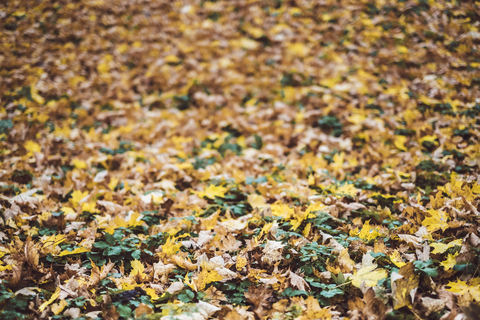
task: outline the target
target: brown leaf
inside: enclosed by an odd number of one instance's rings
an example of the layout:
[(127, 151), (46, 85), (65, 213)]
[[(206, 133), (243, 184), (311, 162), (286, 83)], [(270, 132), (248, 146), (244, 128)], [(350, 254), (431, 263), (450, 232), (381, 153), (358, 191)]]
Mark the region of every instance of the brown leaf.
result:
[(246, 297), (247, 302), (253, 304), (254, 308), (253, 312), (258, 319), (262, 319), (265, 315), (266, 310), (269, 309), (271, 304), (268, 300), (272, 295), (273, 290), (269, 289), (265, 286), (255, 287), (255, 284), (249, 287), (248, 291), (244, 293), (245, 299)]
[(416, 300), (414, 304), (414, 309), (416, 314), (422, 315), (426, 318), (431, 314), (435, 312), (439, 312), (445, 308), (445, 301), (441, 299), (436, 299), (428, 297), (421, 297), (417, 299)]
[(412, 308), (411, 295), (411, 291), (417, 288), (419, 284), (419, 275), (415, 274), (414, 266), (412, 262), (409, 262), (399, 269), (399, 274), (403, 277), (392, 282), (392, 288), (394, 300), (394, 308), (398, 309), (405, 306)]
[(307, 282), (300, 276), (296, 274), (291, 271), (289, 271), (290, 282), (292, 286), (296, 287), (299, 290), (306, 291), (307, 287), (308, 289), (310, 288)]
[(135, 317), (138, 318), (143, 315), (148, 315), (153, 313), (153, 309), (149, 306), (143, 303), (141, 303), (135, 310)]
[(226, 236), (228, 237), (223, 237), (222, 239), (223, 249), (227, 251), (228, 252), (237, 251), (240, 247), (241, 245), (241, 241), (236, 240), (236, 238), (231, 234), (230, 234)]
[(39, 266), (39, 254), (38, 249), (34, 242), (32, 241), (30, 237), (26, 239), (24, 251), (25, 259), (25, 260), (34, 270), (38, 270)]
[(10, 278), (9, 277), (8, 286), (11, 287), (15, 287), (19, 285), (22, 280), (23, 268), (23, 261), (18, 261), (12, 268), (12, 274)]
[(387, 308), (383, 301), (376, 297), (374, 290), (370, 287), (362, 299), (365, 303), (365, 312), (367, 319), (372, 320), (382, 320), (386, 318), (387, 312)]
[(120, 315), (116, 310), (116, 307), (112, 305), (111, 304), (110, 308), (106, 309), (103, 310), (102, 315), (105, 320), (119, 320), (117, 319), (121, 316)]
[(113, 262), (109, 262), (108, 264), (102, 266), (101, 269), (97, 266), (91, 261), (92, 268), (90, 278), (88, 284), (88, 288), (92, 288), (96, 286), (99, 282), (105, 278), (113, 267), (114, 263)]

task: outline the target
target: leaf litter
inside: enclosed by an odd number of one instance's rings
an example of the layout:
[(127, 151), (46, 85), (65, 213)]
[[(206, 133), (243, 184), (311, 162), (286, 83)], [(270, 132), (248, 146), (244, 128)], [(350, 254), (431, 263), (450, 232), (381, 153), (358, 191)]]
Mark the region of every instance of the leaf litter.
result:
[(480, 301), (479, 148), (480, 103), (479, 2), (469, 1), (283, 1), (279, 0), (185, 1), (53, 1), (15, 0), (0, 4), (0, 228), (0, 310), (3, 319), (132, 319), (477, 319)]

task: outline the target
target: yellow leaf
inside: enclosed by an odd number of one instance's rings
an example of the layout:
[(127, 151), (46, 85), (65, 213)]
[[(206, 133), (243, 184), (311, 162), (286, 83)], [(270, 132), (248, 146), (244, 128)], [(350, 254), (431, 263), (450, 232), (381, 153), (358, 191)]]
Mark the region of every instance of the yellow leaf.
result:
[(132, 227), (139, 226), (143, 225), (144, 222), (141, 220), (143, 216), (143, 215), (137, 212), (130, 212), (128, 221), (127, 222), (127, 227)]
[(432, 216), (427, 218), (422, 221), (422, 225), (427, 227), (428, 232), (434, 232), (440, 229), (444, 232), (448, 227), (448, 222), (447, 224), (448, 217), (446, 212), (429, 209), (428, 212)]
[(130, 277), (134, 278), (137, 274), (138, 275), (143, 278), (144, 277), (146, 277), (146, 275), (144, 272), (145, 269), (141, 261), (135, 259), (131, 262), (132, 270), (130, 273)]
[(394, 281), (392, 285), (392, 288), (394, 300), (394, 308), (398, 309), (405, 306), (412, 308), (411, 296), (410, 293), (413, 289), (417, 288), (419, 284), (419, 275), (415, 274), (415, 270), (414, 266), (412, 262), (409, 262), (399, 269), (399, 274), (401, 277)]
[(330, 164), (333, 170), (340, 170), (343, 166), (344, 161), (345, 157), (345, 152), (343, 152), (339, 153), (341, 154), (337, 153), (333, 156), (333, 163)]
[(57, 256), (63, 256), (76, 254), (80, 253), (89, 252), (91, 251), (83, 247), (80, 247), (75, 249), (72, 251), (64, 250)]
[(328, 308), (321, 308), (318, 302), (314, 297), (310, 296), (305, 300), (306, 305), (306, 309), (303, 314), (303, 315), (300, 319), (300, 320), (319, 319), (326, 320), (330, 320), (332, 316)]
[(295, 101), (296, 95), (295, 88), (290, 86), (288, 86), (284, 88), (283, 91), (286, 103), (287, 102), (294, 103)]
[(97, 209), (96, 208), (96, 203), (94, 202), (87, 203), (85, 202), (83, 203), (82, 204), (82, 212), (85, 211), (92, 213), (96, 213), (101, 212)]
[(419, 140), (420, 142), (421, 143), (422, 143), (426, 141), (427, 142), (435, 142), (438, 137), (433, 135), (428, 135), (423, 137)]
[(108, 74), (110, 70), (110, 67), (108, 62), (103, 62), (97, 66), (97, 68), (98, 72), (102, 75)]
[(394, 143), (395, 147), (403, 151), (407, 151), (405, 144), (407, 142), (407, 138), (406, 136), (396, 135)]
[(242, 48), (250, 50), (254, 50), (258, 48), (259, 47), (259, 43), (251, 39), (247, 38), (241, 38), (238, 42), (238, 46), (242, 47)]
[(203, 269), (194, 282), (199, 291), (203, 290), (208, 283), (214, 282), (223, 280), (223, 278), (218, 272), (214, 270), (208, 271), (207, 269)]
[(277, 217), (282, 217), (283, 219), (287, 219), (294, 215), (294, 209), (289, 207), (289, 206), (280, 202), (277, 202), (271, 205), (272, 214)]
[(451, 242), (447, 244), (439, 243), (431, 243), (430, 246), (434, 247), (434, 250), (430, 253), (435, 254), (443, 253), (447, 250), (455, 246), (462, 246), (462, 239), (456, 239), (458, 240), (451, 241)]
[(42, 105), (46, 102), (45, 101), (43, 97), (38, 94), (38, 92), (34, 86), (32, 86), (31, 89), (31, 95), (33, 100), (38, 103)]
[(58, 304), (53, 304), (51, 308), (52, 312), (56, 315), (60, 314), (68, 304), (69, 303), (65, 300), (61, 300)]
[(247, 259), (242, 256), (237, 256), (236, 263), (236, 269), (239, 271), (243, 269), (243, 267), (245, 267), (247, 263)]
[(39, 144), (33, 141), (26, 141), (24, 145), (25, 149), (31, 154), (35, 153), (39, 153), (41, 152), (41, 148)]
[(310, 174), (307, 181), (309, 186), (315, 185), (315, 178), (313, 174)]
[(268, 207), (268, 203), (267, 205), (266, 200), (262, 195), (253, 194), (249, 194), (251, 195), (248, 195), (248, 201), (253, 208), (263, 208)]
[(366, 120), (367, 117), (364, 115), (359, 114), (355, 114), (348, 117), (348, 121), (349, 121), (355, 124), (359, 124), (365, 120)]
[(449, 270), (453, 268), (456, 264), (456, 258), (459, 254), (458, 252), (454, 254), (448, 254), (447, 259), (444, 261), (440, 262), (440, 265), (444, 267), (445, 270)]
[(169, 237), (166, 241), (166, 242), (162, 247), (162, 252), (166, 254), (168, 256), (176, 254), (180, 249), (180, 248), (182, 245), (181, 243), (175, 244), (175, 237)]
[(359, 236), (362, 240), (369, 241), (373, 240), (382, 234), (378, 231), (378, 228), (374, 228), (369, 224), (370, 220), (369, 220), (365, 222), (359, 234)]
[(465, 281), (457, 280), (457, 282), (449, 282), (446, 286), (451, 288), (447, 288), (447, 291), (462, 295), (468, 292), (470, 288)]
[(151, 288), (144, 288), (145, 292), (150, 296), (150, 298), (152, 301), (158, 299), (159, 297), (156, 292), (155, 289)]
[(261, 38), (264, 34), (263, 30), (259, 28), (253, 26), (249, 24), (245, 24), (243, 27), (244, 30), (255, 38)]
[(114, 191), (114, 190), (117, 185), (119, 181), (120, 180), (116, 177), (112, 177), (110, 180), (110, 182), (108, 184), (109, 189), (113, 191)]
[(218, 218), (220, 214), (220, 210), (214, 213), (214, 214), (207, 218), (202, 219), (202, 225), (205, 229), (206, 230), (213, 230), (213, 229), (216, 225), (218, 221)]
[(179, 63), (180, 61), (180, 60), (177, 56), (173, 55), (167, 55), (169, 56), (165, 57), (165, 62), (168, 63)]
[(201, 198), (206, 197), (210, 199), (215, 199), (216, 195), (218, 197), (224, 197), (226, 191), (227, 193), (228, 189), (227, 187), (217, 186), (210, 184), (205, 191), (197, 192), (197, 195)]
[(403, 267), (406, 264), (401, 257), (399, 252), (397, 251), (399, 250), (396, 250), (389, 256), (392, 263), (393, 263), (399, 268)]
[(117, 47), (117, 51), (121, 54), (122, 54), (126, 51), (127, 51), (129, 47), (128, 44), (124, 44), (126, 43), (119, 45)]
[(60, 296), (61, 288), (59, 287), (57, 287), (56, 291), (53, 293), (49, 300), (45, 302), (39, 307), (39, 311), (42, 312), (43, 312), (46, 307), (52, 303)]
[(194, 282), (193, 281), (189, 279), (188, 274), (189, 273), (187, 273), (184, 280), (184, 284), (188, 285), (190, 288), (196, 291), (197, 291), (197, 289)]
[(306, 212), (306, 218), (315, 217), (315, 212), (324, 210), (327, 206), (321, 202), (319, 200), (319, 202), (311, 204), (307, 207)]
[(409, 109), (404, 112), (404, 118), (407, 123), (407, 125), (409, 125), (413, 124), (413, 121), (419, 118), (420, 118), (421, 115), (419, 111), (415, 109), (413, 110)]
[(310, 233), (312, 223), (308, 223), (305, 227), (302, 233), (302, 234), (304, 237), (308, 237)]
[(365, 282), (365, 285), (371, 287), (375, 286), (381, 280), (387, 277), (389, 275), (385, 269), (377, 269), (377, 264), (373, 263), (373, 258), (368, 251), (363, 257), (362, 262), (362, 266), (355, 274), (351, 276), (352, 284), (357, 287), (360, 288), (362, 282)]
[(304, 45), (306, 44), (300, 43), (292, 43), (287, 45), (287, 51), (291, 54), (295, 56), (302, 57), (302, 58), (307, 56), (309, 52), (309, 48)]
[(73, 159), (71, 163), (78, 169), (86, 169), (87, 167), (87, 166), (86, 162), (78, 159)]
[(348, 253), (348, 249), (346, 248), (340, 252), (340, 254), (338, 259), (339, 265), (340, 263), (341, 271), (344, 273), (351, 273), (355, 264), (355, 263), (350, 257)]
[(79, 202), (83, 199), (89, 195), (88, 191), (82, 192), (78, 190), (76, 190), (72, 192), (72, 196), (70, 200), (73, 206), (74, 207), (78, 206)]
[(8, 270), (12, 270), (13, 266), (11, 265), (3, 265), (3, 263), (4, 262), (0, 261), (0, 272), (2, 272)]
[(355, 197), (358, 191), (355, 187), (354, 184), (350, 184), (346, 183), (347, 184), (344, 184), (339, 188), (335, 191), (335, 194), (343, 196), (348, 196)]

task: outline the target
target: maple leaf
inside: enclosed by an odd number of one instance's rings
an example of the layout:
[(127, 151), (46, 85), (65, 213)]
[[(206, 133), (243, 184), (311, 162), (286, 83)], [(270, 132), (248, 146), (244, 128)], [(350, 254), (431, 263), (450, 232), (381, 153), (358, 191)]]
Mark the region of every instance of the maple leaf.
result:
[(341, 271), (344, 273), (348, 273), (352, 272), (355, 263), (350, 257), (348, 253), (348, 249), (344, 248), (340, 253), (339, 258), (338, 256), (338, 261), (340, 265)]
[(216, 270), (212, 270), (208, 271), (207, 269), (203, 269), (194, 280), (194, 282), (198, 290), (200, 291), (204, 290), (205, 286), (210, 283), (219, 281), (223, 280), (223, 278)]
[(207, 218), (202, 219), (202, 225), (205, 229), (206, 230), (211, 230), (216, 226), (220, 212), (218, 209), (216, 212), (209, 217)]
[(378, 229), (371, 226), (370, 225), (370, 220), (367, 220), (364, 224), (358, 235), (362, 240), (371, 241), (375, 239), (379, 236), (381, 235), (381, 234)]
[(71, 251), (65, 250), (61, 251), (58, 255), (58, 256), (62, 257), (60, 256), (72, 255), (86, 252), (90, 252), (90, 250), (86, 248), (82, 247), (79, 247)]
[(405, 144), (407, 141), (407, 137), (398, 135), (395, 138), (394, 144), (398, 149), (403, 151), (407, 151), (407, 147), (406, 149)]
[(143, 282), (143, 280), (147, 278), (147, 276), (144, 272), (145, 268), (141, 262), (142, 261), (136, 260), (134, 260), (131, 262), (132, 270), (130, 273), (130, 277), (136, 279), (136, 282)]
[(434, 250), (430, 253), (434, 254), (443, 253), (450, 248), (451, 248), (455, 246), (462, 246), (462, 239), (457, 239), (452, 241), (447, 244), (441, 243), (431, 243), (430, 246), (434, 247)]
[(296, 274), (291, 271), (289, 271), (290, 282), (292, 286), (293, 286), (300, 290), (305, 291), (309, 286), (307, 282), (300, 276)]
[(440, 229), (444, 231), (449, 227), (447, 222), (448, 220), (448, 216), (446, 212), (429, 209), (428, 212), (431, 216), (426, 218), (422, 221), (422, 225), (426, 226), (428, 231), (430, 232), (434, 232)]
[(57, 304), (53, 304), (51, 308), (53, 313), (56, 315), (60, 314), (65, 308), (67, 305), (68, 307), (68, 302), (66, 300), (62, 300)]
[(33, 141), (26, 141), (24, 146), (25, 148), (29, 153), (30, 154), (39, 153), (41, 152), (41, 148), (39, 144)]
[(275, 216), (280, 217), (281, 217), (284, 219), (288, 219), (289, 217), (294, 216), (294, 209), (289, 207), (288, 205), (278, 202), (277, 202), (271, 205), (272, 214)]
[[(153, 264), (154, 274), (154, 279), (159, 279), (162, 283), (166, 283), (168, 281), (168, 277), (175, 267), (173, 264), (165, 264), (161, 261)], [(183, 265), (184, 261), (182, 261)], [(178, 258), (182, 259), (179, 257), (178, 257)]]
[(395, 250), (389, 257), (392, 262), (398, 267), (400, 268), (404, 266), (406, 264), (401, 257), (399, 252), (397, 251), (399, 250)]
[(197, 195), (201, 198), (205, 197), (211, 199), (215, 199), (215, 197), (224, 197), (226, 192), (228, 191), (228, 187), (216, 186), (212, 184), (211, 184), (203, 191), (197, 192)]
[(444, 261), (440, 262), (440, 265), (444, 267), (445, 270), (449, 270), (453, 268), (456, 264), (457, 263), (456, 258), (459, 254), (458, 252), (454, 254), (448, 254), (447, 259)]
[[(383, 320), (391, 308), (400, 319), (413, 312), (416, 318), (476, 316), (474, 307), (480, 299), (480, 278), (471, 278), (477, 254), (480, 152), (478, 118), (478, 62), (472, 51), (480, 38), (474, 1), (409, 1), (396, 3), (393, 11), (379, 2), (321, 1), (177, 1), (173, 5), (128, 1), (126, 7), (115, 2), (97, 1), (66, 1), (62, 6), (46, 1), (7, 1), (2, 10), (0, 89), (0, 202), (3, 227), (0, 232), (0, 287), (3, 312), (7, 318), (102, 317), (108, 320), (139, 317), (197, 319), (282, 319), (341, 318)], [(323, 296), (323, 301), (295, 296), (272, 303), (271, 289), (291, 296), (288, 286)], [(362, 290), (349, 295), (348, 311), (339, 296), (327, 298), (346, 284), (343, 273)], [(110, 296), (142, 299), (109, 302), (110, 283), (127, 293)], [(378, 268), (372, 257), (391, 268), (391, 287), (383, 280), (388, 271)], [(90, 275), (82, 266), (85, 257), (92, 258)], [(41, 295), (32, 303), (43, 310), (25, 307), (37, 292)], [(114, 268), (105, 258), (115, 259), (115, 275), (102, 282)], [(433, 255), (442, 255), (439, 263), (429, 258), (431, 247)], [(149, 305), (142, 295), (161, 300)], [(220, 293), (213, 284), (216, 280), (224, 282)], [(354, 267), (359, 254), (364, 254), (360, 267)], [(62, 264), (66, 273), (54, 276)], [(172, 274), (185, 277), (172, 283)], [(331, 305), (331, 309), (321, 309), (319, 303)], [(392, 300), (383, 296), (391, 291)], [(451, 278), (457, 274), (463, 282)]]
[(102, 280), (106, 277), (115, 264), (112, 262), (107, 263), (109, 264), (104, 265), (100, 268), (99, 268), (91, 261), (92, 268), (91, 270), (91, 274), (87, 284), (88, 288), (92, 288), (96, 286)]
[(352, 284), (360, 289), (362, 282), (365, 282), (365, 285), (371, 287), (375, 286), (380, 280), (384, 279), (389, 275), (385, 269), (377, 269), (377, 265), (373, 261), (374, 258), (367, 252), (362, 259), (362, 267), (350, 277), (352, 280)]
[(480, 302), (480, 277), (470, 279), (468, 282), (458, 280), (455, 282), (449, 282), (447, 285), (448, 288), (446, 290), (459, 295), (464, 295), (468, 294), (470, 296), (466, 299), (473, 299), (478, 302)]
[(239, 271), (243, 269), (247, 264), (248, 261), (247, 260), (245, 257), (239, 255), (236, 259), (236, 269)]
[(330, 313), (329, 309), (325, 308), (321, 308), (318, 302), (314, 297), (310, 296), (305, 300), (306, 305), (306, 309), (303, 313), (302, 317), (299, 319), (303, 320), (316, 319), (329, 320), (332, 318), (332, 314)]
[(252, 194), (248, 196), (248, 201), (254, 209), (255, 208), (264, 208), (269, 206), (266, 202), (266, 200), (262, 195)]
[(71, 203), (74, 208), (77, 207), (80, 202), (89, 195), (89, 192), (87, 191), (82, 192), (78, 190), (74, 190), (76, 191), (73, 191), (72, 196), (70, 200)]
[(412, 308), (411, 295), (412, 290), (416, 289), (419, 285), (419, 281), (420, 277), (415, 272), (414, 266), (412, 262), (408, 262), (408, 263), (401, 267), (399, 271), (399, 277), (394, 281), (392, 277), (392, 288), (394, 299), (394, 308), (399, 309), (404, 306)]
[(262, 261), (264, 261), (271, 264), (272, 263), (282, 259), (283, 258), (280, 251), (279, 250), (286, 246), (282, 243), (278, 241), (267, 241), (267, 242), (263, 250), (264, 255), (262, 257)]
[(162, 247), (162, 253), (166, 254), (168, 256), (176, 254), (180, 249), (180, 248), (182, 245), (182, 243), (179, 243), (175, 244), (176, 237), (169, 237), (166, 241), (164, 245)]

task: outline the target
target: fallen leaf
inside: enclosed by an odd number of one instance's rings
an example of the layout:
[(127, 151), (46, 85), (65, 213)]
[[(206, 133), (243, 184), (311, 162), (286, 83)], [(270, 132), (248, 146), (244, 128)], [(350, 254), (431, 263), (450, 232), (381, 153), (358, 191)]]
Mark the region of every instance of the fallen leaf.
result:
[(388, 275), (387, 271), (383, 269), (377, 269), (377, 265), (373, 261), (374, 258), (369, 253), (365, 253), (362, 259), (362, 267), (350, 277), (352, 280), (352, 284), (359, 288), (364, 281), (366, 286), (372, 287), (377, 285), (378, 281), (385, 279)]

